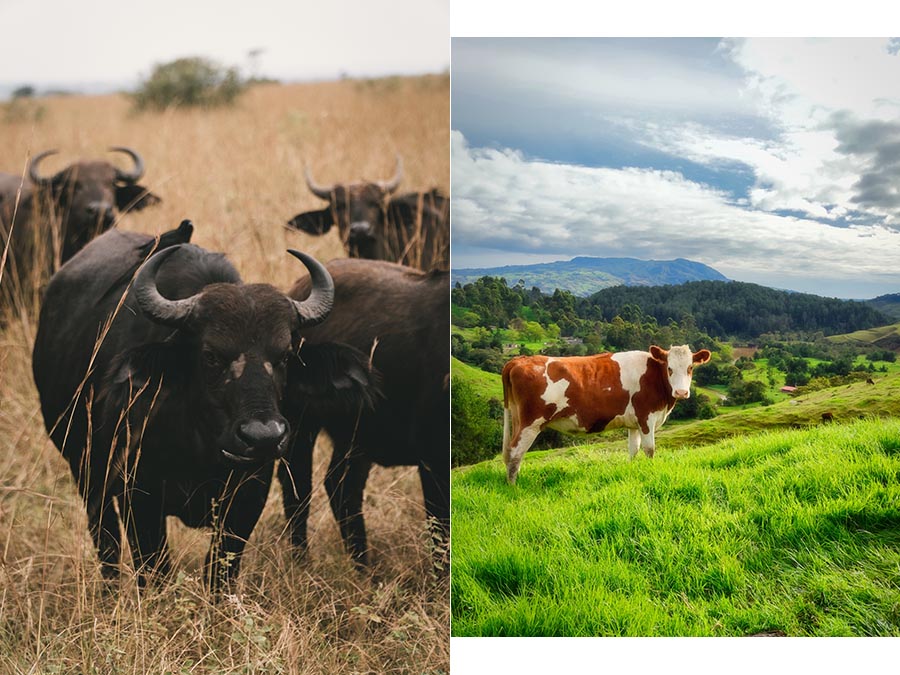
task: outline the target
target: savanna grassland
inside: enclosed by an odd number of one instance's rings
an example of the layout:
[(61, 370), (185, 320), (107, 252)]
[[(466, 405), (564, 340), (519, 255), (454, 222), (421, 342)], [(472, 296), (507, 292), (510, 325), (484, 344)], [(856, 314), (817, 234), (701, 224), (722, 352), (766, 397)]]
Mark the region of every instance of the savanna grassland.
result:
[[(199, 581), (210, 535), (168, 519), (174, 571), (171, 582), (138, 593), (134, 578), (126, 573), (112, 590), (104, 584), (87, 530), (85, 512), (67, 466), (46, 435), (31, 374), (30, 356), (36, 328), (35, 319), (27, 313), (12, 317), (0, 332), (0, 673), (446, 673), (449, 669), (449, 582), (433, 568), (416, 468), (372, 469), (364, 507), (374, 563), (371, 575), (356, 572), (345, 553), (321, 483), (331, 450), (326, 437), (316, 447), (309, 558), (301, 563), (292, 558), (277, 483), (249, 543), (234, 594), (214, 603)], [(283, 228), (293, 214), (325, 205), (306, 190), (302, 171), (308, 163), (318, 183), (390, 177), (397, 152), (403, 156), (405, 176), (400, 190), (437, 187), (449, 193), (449, 75), (250, 88), (234, 108), (133, 114), (126, 96), (74, 97), (41, 100), (41, 119), (0, 120), (0, 171), (22, 174), (30, 155), (54, 147), (63, 152), (44, 161), (41, 172), (55, 172), (76, 158), (123, 159), (104, 152), (111, 145), (129, 145), (142, 154), (148, 168), (142, 183), (164, 199), (161, 205), (122, 218), (120, 228), (154, 234), (173, 228), (186, 217), (195, 223), (194, 244), (226, 253), (247, 282), (265, 281), (286, 289), (302, 271), (284, 249), (299, 248), (325, 261), (345, 254), (335, 232), (318, 239)]]

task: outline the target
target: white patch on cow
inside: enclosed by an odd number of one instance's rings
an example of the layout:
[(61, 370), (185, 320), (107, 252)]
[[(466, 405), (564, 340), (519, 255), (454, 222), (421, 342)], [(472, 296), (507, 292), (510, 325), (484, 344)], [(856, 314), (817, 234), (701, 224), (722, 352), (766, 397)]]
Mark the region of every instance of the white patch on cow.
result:
[(273, 376), (274, 371), (273, 367), (271, 363), (267, 361), (266, 360), (263, 364), (264, 369), (269, 376)]
[(546, 386), (541, 398), (548, 405), (556, 405), (555, 412), (559, 412), (565, 409), (568, 405), (568, 400), (565, 394), (570, 384), (570, 382), (564, 378), (556, 381), (552, 381), (549, 376), (548, 367), (552, 360), (548, 360), (547, 365), (544, 370), (544, 377), (546, 382)]
[(244, 353), (241, 353), (237, 359), (233, 361), (230, 365), (230, 371), (234, 379), (238, 379), (242, 376), (246, 363), (246, 357)]
[(586, 433), (587, 430), (582, 427), (578, 419), (577, 414), (572, 414), (571, 416), (559, 418), (553, 420), (547, 424), (547, 427), (566, 433)]
[(632, 400), (634, 396), (640, 389), (640, 380), (646, 371), (649, 354), (641, 351), (629, 351), (613, 354), (611, 359), (618, 363), (620, 371), (620, 385), (628, 394), (628, 404), (625, 411), (613, 419), (606, 428), (614, 428), (625, 427), (630, 429), (639, 426)]
[(546, 420), (542, 417), (537, 419), (529, 426), (521, 430), (518, 442), (510, 449), (509, 456), (505, 457), (507, 468), (507, 476), (509, 484), (514, 484), (523, 456), (531, 446), (540, 432), (541, 426)]
[(690, 348), (686, 345), (674, 346), (669, 350), (667, 359), (669, 371), (667, 376), (674, 396), (677, 392), (684, 392), (689, 395), (692, 378), (693, 356)]

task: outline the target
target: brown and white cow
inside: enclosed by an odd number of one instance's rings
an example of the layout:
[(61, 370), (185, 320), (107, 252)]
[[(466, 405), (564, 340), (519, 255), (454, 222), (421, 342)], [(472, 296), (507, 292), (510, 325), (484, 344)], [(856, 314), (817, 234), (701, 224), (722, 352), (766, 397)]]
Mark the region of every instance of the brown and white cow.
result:
[(506, 464), (508, 481), (514, 484), (523, 457), (543, 429), (550, 428), (569, 433), (597, 433), (608, 428), (624, 427), (629, 429), (628, 448), (631, 459), (642, 446), (646, 455), (652, 457), (655, 450), (655, 432), (666, 420), (677, 400), (689, 398), (693, 367), (708, 362), (711, 353), (705, 348), (693, 354), (687, 345), (671, 347), (669, 351), (651, 345), (649, 352), (637, 351), (598, 354), (593, 356), (556, 358), (539, 355), (516, 357), (505, 365), (502, 375), (504, 402), (503, 458)]

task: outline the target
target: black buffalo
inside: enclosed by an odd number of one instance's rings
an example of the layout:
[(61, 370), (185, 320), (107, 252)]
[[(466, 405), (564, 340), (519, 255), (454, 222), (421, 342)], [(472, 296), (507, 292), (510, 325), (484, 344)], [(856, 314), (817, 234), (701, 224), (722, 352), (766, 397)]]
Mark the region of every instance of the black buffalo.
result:
[[(144, 172), (144, 161), (138, 153), (128, 147), (114, 147), (109, 150), (129, 155), (134, 165), (130, 171), (123, 170), (106, 161), (78, 161), (51, 176), (40, 175), (39, 164), (57, 150), (49, 150), (36, 155), (28, 165), (28, 181), (17, 175), (0, 173), (0, 245), (5, 246), (12, 231), (7, 273), (20, 284), (30, 279), (32, 274), (49, 274), (87, 244), (91, 239), (112, 227), (119, 213), (141, 209), (161, 202), (160, 198), (138, 183)], [(21, 187), (18, 206), (15, 201)]]
[[(326, 265), (335, 282), (335, 307), (327, 321), (304, 334), (306, 346), (343, 342), (368, 355), (379, 379), (379, 397), (372, 408), (338, 412), (334, 405), (325, 410), (316, 407), (312, 392), (305, 391), (301, 380), (287, 392), (285, 408), (297, 431), (287, 462), (279, 467), (285, 511), (291, 526), (292, 541), (301, 553), (306, 550), (313, 447), (318, 432), (325, 428), (335, 446), (324, 484), (345, 544), (355, 563), (363, 566), (367, 561), (367, 543), (362, 511), (363, 493), (372, 462), (385, 466), (418, 465), (427, 514), (436, 520), (438, 534), (446, 543), (449, 532), (449, 277), (447, 272), (423, 272), (392, 263), (341, 258)], [(288, 294), (300, 301), (310, 293), (309, 278), (302, 278)], [(359, 389), (365, 375), (359, 371), (337, 384), (347, 391)]]
[(436, 189), (426, 192), (413, 192), (393, 197), (402, 177), (402, 162), (398, 156), (395, 174), (389, 181), (363, 182), (325, 186), (316, 184), (307, 170), (305, 180), (312, 193), (330, 204), (324, 209), (301, 213), (288, 222), (289, 227), (314, 235), (325, 234), (336, 223), (342, 241), (350, 257), (391, 261), (425, 270), (438, 269), (449, 269), (449, 201)]
[[(296, 358), (303, 331), (328, 317), (333, 301), (333, 283), (325, 268), (309, 256), (291, 251), (311, 272), (313, 291), (303, 303), (294, 301), (268, 284), (245, 284), (225, 257), (188, 244), (163, 249), (141, 264), (156, 242), (148, 236), (113, 229), (91, 242), (52, 277), (42, 307), (33, 356), (33, 369), (46, 428), (70, 466), (87, 509), (90, 530), (98, 551), (104, 576), (116, 576), (121, 547), (115, 501), (143, 584), (147, 570), (168, 571), (165, 517), (174, 514), (190, 527), (214, 526), (213, 545), (207, 558), (207, 579), (215, 588), (238, 573), (241, 554), (265, 504), (275, 461), (287, 449), (290, 427), (280, 408), (290, 362)], [(367, 358), (346, 348), (333, 352), (306, 350), (303, 358), (314, 367), (294, 369), (293, 378), (316, 399), (319, 386), (327, 395), (344, 357), (358, 371)], [(163, 236), (161, 246), (185, 239), (177, 231)]]

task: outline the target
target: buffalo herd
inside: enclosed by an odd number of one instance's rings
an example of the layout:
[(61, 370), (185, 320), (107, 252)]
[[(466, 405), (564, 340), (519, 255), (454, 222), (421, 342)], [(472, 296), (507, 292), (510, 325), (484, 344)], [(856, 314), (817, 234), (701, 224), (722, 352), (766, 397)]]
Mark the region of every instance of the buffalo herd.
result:
[[(114, 228), (121, 215), (161, 201), (137, 182), (145, 172), (143, 158), (131, 148), (114, 147), (132, 159), (129, 172), (105, 162), (77, 161), (53, 176), (43, 176), (38, 165), (55, 150), (36, 155), (23, 176), (0, 174), (0, 241), (19, 284), (35, 266), (52, 277), (44, 285), (31, 364), (47, 433), (67, 462), (84, 503), (104, 578), (117, 577), (124, 534), (141, 585), (170, 571), (165, 517), (173, 515), (190, 527), (212, 527), (213, 534), (204, 579), (216, 592), (237, 576), (243, 550), (267, 500), (276, 464), (293, 546), (298, 554), (306, 552), (314, 446), (320, 430), (332, 438), (333, 453), (324, 485), (350, 559), (364, 570), (370, 561), (363, 515), (363, 490), (372, 464), (417, 466), (437, 559), (446, 558), (449, 533), (449, 218), (447, 200), (435, 190), (392, 197), (402, 177), (402, 161), (390, 181), (318, 187), (307, 172), (307, 184), (330, 207), (295, 217), (290, 225), (317, 235), (336, 225), (350, 257), (323, 264), (303, 252), (289, 251), (305, 271), (286, 293), (266, 283), (244, 283), (228, 257), (190, 244), (194, 226), (188, 221), (157, 237)], [(0, 315), (12, 310), (8, 296), (0, 296)]]

